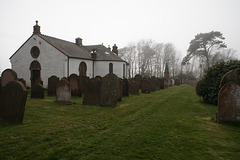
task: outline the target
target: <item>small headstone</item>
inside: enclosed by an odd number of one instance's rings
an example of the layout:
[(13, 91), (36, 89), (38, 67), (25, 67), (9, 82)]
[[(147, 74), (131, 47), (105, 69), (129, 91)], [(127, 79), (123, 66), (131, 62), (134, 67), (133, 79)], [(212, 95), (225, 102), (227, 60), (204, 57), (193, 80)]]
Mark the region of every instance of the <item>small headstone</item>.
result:
[(118, 77), (114, 74), (110, 73), (103, 77), (102, 81), (101, 90), (100, 106), (115, 106), (117, 103), (119, 92), (118, 93), (119, 88), (119, 84)]
[(7, 69), (2, 72), (2, 76), (0, 77), (2, 77), (2, 81), (1, 85), (2, 87), (6, 85), (8, 82), (13, 81), (17, 81), (18, 80), (17, 75), (17, 74), (14, 70), (10, 69)]
[(132, 95), (139, 95), (139, 86), (134, 80), (130, 80), (129, 83), (129, 94)]
[(71, 95), (74, 96), (79, 96), (81, 97), (82, 95), (80, 83), (80, 79), (78, 75), (76, 74), (71, 74), (68, 78), (69, 84), (70, 82), (71, 90)]
[(49, 78), (48, 79), (48, 96), (56, 96), (56, 89), (58, 85), (59, 81), (59, 77), (58, 77), (54, 75)]
[(227, 83), (220, 89), (218, 96), (218, 108), (217, 117), (216, 115), (217, 122), (233, 122), (235, 121), (240, 122), (240, 85), (239, 85), (236, 83), (231, 81)]
[(93, 78), (89, 80), (88, 80), (85, 91), (83, 99), (83, 104), (86, 105), (99, 105), (100, 99), (100, 94), (101, 84), (101, 80), (97, 78)]
[(42, 85), (40, 84), (35, 84), (31, 89), (31, 98), (44, 98), (44, 89)]
[(128, 79), (124, 78), (123, 81), (123, 96), (127, 96), (128, 98), (129, 94), (129, 83)]
[(24, 85), (21, 83), (17, 81), (12, 81), (8, 83), (2, 88), (2, 92), (0, 98), (0, 118), (4, 123), (13, 124), (18, 124), (22, 123), (24, 116), (25, 107), (26, 103), (27, 95), (27, 91)]
[(123, 92), (123, 81), (120, 77), (118, 80), (119, 80), (119, 86), (118, 97), (118, 101), (121, 101), (122, 100)]
[(150, 93), (151, 91), (151, 86), (149, 77), (144, 77), (142, 81), (142, 93)]
[(70, 83), (64, 79), (63, 79), (59, 81), (56, 91), (56, 101), (62, 103), (67, 104), (71, 103), (71, 90)]
[(227, 83), (230, 81), (235, 82), (235, 83), (240, 85), (240, 76), (234, 71), (229, 71), (229, 72), (225, 74), (222, 78), (222, 79), (220, 83), (220, 87), (222, 87)]

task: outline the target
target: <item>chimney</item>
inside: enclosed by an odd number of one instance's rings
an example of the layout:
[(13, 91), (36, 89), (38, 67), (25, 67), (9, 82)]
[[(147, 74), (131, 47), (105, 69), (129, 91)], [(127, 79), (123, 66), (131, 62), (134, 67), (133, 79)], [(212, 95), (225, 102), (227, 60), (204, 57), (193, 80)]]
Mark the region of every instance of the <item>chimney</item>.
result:
[(114, 46), (111, 48), (113, 48), (112, 51), (113, 52), (118, 56), (118, 48), (115, 43)]
[(79, 37), (75, 39), (76, 41), (75, 40), (76, 45), (81, 46), (82, 46), (82, 39)]
[(108, 46), (108, 50), (111, 51), (111, 48), (109, 44)]
[(40, 30), (40, 26), (38, 25), (38, 21), (36, 21), (36, 25), (34, 26), (33, 27), (33, 34), (41, 34)]
[(97, 53), (95, 49), (93, 49), (91, 53), (91, 58), (96, 59), (97, 55)]

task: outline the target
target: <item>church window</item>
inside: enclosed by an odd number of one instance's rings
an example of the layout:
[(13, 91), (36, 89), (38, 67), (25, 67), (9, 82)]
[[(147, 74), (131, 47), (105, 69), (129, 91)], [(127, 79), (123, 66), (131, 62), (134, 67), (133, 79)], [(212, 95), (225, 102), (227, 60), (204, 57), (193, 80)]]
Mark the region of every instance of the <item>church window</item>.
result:
[(38, 58), (38, 57), (40, 53), (40, 51), (38, 47), (37, 46), (33, 46), (35, 47), (32, 47), (30, 52), (32, 57), (35, 59)]

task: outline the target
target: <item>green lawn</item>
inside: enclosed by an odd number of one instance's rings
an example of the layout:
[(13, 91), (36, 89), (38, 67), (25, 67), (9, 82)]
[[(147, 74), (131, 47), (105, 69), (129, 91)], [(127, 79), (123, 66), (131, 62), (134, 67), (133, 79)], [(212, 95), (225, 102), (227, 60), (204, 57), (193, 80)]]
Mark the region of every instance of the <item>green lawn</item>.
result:
[(131, 159), (192, 159), (190, 160), (202, 159), (206, 160), (213, 159), (240, 159), (240, 124), (232, 123), (219, 124), (214, 121), (217, 106), (208, 105), (201, 102), (200, 98), (196, 96), (194, 87), (186, 85), (172, 87), (149, 94), (142, 94), (125, 98), (116, 107), (108, 107), (90, 106), (82, 105), (82, 98), (72, 97), (73, 105), (60, 105), (55, 102), (55, 97), (51, 97), (45, 96), (45, 99), (32, 99), (28, 97), (23, 124), (14, 126), (8, 126), (0, 125), (0, 159), (45, 159)]

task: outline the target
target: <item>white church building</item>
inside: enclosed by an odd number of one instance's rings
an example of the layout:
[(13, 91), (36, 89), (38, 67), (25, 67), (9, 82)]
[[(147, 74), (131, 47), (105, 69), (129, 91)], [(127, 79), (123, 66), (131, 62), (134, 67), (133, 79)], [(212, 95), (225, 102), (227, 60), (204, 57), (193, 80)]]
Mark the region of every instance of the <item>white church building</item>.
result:
[(75, 43), (44, 35), (40, 31), (40, 27), (36, 20), (36, 24), (33, 28), (33, 34), (26, 41), (10, 58), (11, 65), (13, 70), (17, 73), (18, 77), (25, 79), (27, 87), (31, 85), (36, 79), (41, 78), (43, 82), (43, 86), (47, 87), (48, 82), (48, 78), (54, 75), (60, 78), (69, 76), (74, 73), (78, 75), (85, 75), (91, 78), (98, 76), (104, 76), (109, 73), (113, 73), (122, 78), (127, 78), (128, 64), (127, 62), (118, 57), (118, 50), (116, 45), (114, 45), (112, 51), (110, 47), (107, 48), (103, 45), (93, 45), (83, 46), (81, 38), (76, 38)]

